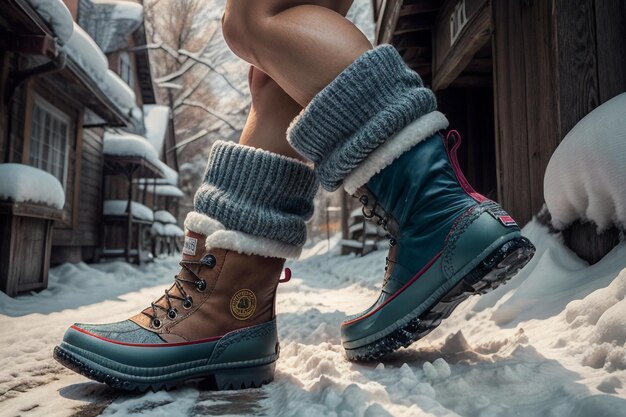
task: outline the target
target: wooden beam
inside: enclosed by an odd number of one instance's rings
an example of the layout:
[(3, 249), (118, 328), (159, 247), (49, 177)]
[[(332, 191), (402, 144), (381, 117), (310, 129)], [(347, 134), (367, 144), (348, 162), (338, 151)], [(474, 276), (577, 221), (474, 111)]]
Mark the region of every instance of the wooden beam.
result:
[[(435, 39), (434, 46), (434, 59), (433, 66), (434, 70), (433, 85), (434, 90), (445, 89), (465, 68), (470, 62), (476, 53), (490, 40), (492, 31), (491, 24), (491, 12), (490, 3), (486, 0), (468, 0), (454, 1), (450, 0), (446, 4), (439, 15), (434, 32)], [(467, 18), (456, 38), (452, 39), (451, 30), (451, 20), (453, 13), (457, 13), (456, 7), (462, 7)]]
[(376, 44), (392, 43), (394, 31), (398, 21), (399, 15), (403, 2), (402, 0), (384, 0), (384, 4), (377, 23), (376, 40)]
[(405, 3), (400, 12), (400, 16), (408, 16), (412, 15), (432, 12), (436, 12), (440, 6), (440, 2), (436, 0), (409, 0), (405, 2)]

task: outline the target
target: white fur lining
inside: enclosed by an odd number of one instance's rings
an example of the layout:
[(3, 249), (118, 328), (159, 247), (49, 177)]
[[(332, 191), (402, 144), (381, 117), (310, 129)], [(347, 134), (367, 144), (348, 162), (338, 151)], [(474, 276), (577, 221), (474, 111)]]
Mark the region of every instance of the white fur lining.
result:
[(195, 212), (190, 212), (186, 217), (184, 225), (186, 229), (206, 236), (205, 244), (207, 249), (215, 248), (231, 250), (245, 254), (290, 259), (296, 259), (301, 255), (302, 248), (298, 246), (286, 244), (278, 241), (255, 236), (238, 231), (226, 230), (225, 226), (216, 220), (206, 215)]
[(205, 236), (209, 236), (217, 231), (225, 229), (224, 225), (212, 218), (206, 215), (196, 212), (189, 212), (186, 217), (184, 224), (185, 229)]
[(425, 115), (414, 121), (405, 127), (399, 132), (390, 138), (362, 161), (344, 181), (343, 186), (347, 193), (352, 195), (362, 186), (367, 183), (370, 179), (392, 163), (396, 159), (422, 141), (431, 136), (438, 131), (448, 127), (449, 123), (445, 116), (438, 111), (434, 111)]

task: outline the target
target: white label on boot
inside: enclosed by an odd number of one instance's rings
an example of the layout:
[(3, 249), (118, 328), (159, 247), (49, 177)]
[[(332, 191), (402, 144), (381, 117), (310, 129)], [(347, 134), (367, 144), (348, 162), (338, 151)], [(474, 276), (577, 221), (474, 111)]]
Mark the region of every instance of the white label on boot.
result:
[(189, 236), (185, 236), (185, 238), (183, 250), (183, 254), (194, 256), (196, 255), (197, 241), (197, 239)]

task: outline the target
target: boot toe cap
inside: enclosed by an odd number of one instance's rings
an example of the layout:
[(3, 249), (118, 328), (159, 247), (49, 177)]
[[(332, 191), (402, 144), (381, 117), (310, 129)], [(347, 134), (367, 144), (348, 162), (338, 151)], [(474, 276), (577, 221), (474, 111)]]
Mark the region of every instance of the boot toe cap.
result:
[(78, 331), (82, 333), (96, 337), (107, 341), (130, 344), (159, 344), (165, 342), (155, 333), (147, 330), (130, 320), (125, 320), (120, 322), (104, 324), (84, 324), (78, 323), (74, 324), (66, 334), (66, 338), (71, 330)]

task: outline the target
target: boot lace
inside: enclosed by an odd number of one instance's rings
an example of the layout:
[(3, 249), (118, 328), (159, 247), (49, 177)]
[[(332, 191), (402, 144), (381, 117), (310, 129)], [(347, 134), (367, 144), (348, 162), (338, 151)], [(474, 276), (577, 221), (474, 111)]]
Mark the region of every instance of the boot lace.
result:
[[(378, 226), (381, 226), (386, 233), (385, 238), (389, 240), (389, 245), (394, 247), (397, 243), (397, 239), (392, 235), (388, 229), (389, 219), (385, 214), (382, 214), (378, 211), (379, 207), (378, 201), (374, 201), (372, 209), (368, 208), (369, 198), (366, 194), (359, 197), (359, 202), (363, 205), (362, 209), (362, 213), (365, 218), (369, 220), (374, 220)], [(388, 257), (386, 257), (385, 266), (384, 271), (388, 271), (389, 265), (396, 262)], [(386, 285), (390, 277), (386, 275), (383, 283), (383, 287)]]
[[(180, 261), (180, 266), (190, 273), (196, 279), (192, 280), (186, 279), (177, 274), (174, 278), (174, 285), (180, 294), (180, 296), (176, 294), (171, 293), (172, 287), (165, 289), (163, 297), (167, 303), (165, 307), (154, 302), (151, 303), (152, 313), (142, 311), (142, 313), (150, 318), (152, 327), (156, 329), (160, 328), (163, 323), (158, 314), (158, 310), (166, 313), (166, 317), (171, 320), (177, 319), (178, 311), (172, 306), (172, 300), (177, 300), (182, 301), (182, 305), (184, 309), (190, 309), (193, 305), (193, 299), (181, 284), (186, 283), (196, 287), (197, 292), (204, 292), (207, 287), (207, 282), (199, 276), (192, 270), (191, 265), (198, 264), (198, 262)], [(216, 264), (216, 260), (214, 256), (209, 254), (204, 257), (199, 263), (207, 266), (212, 269)]]

